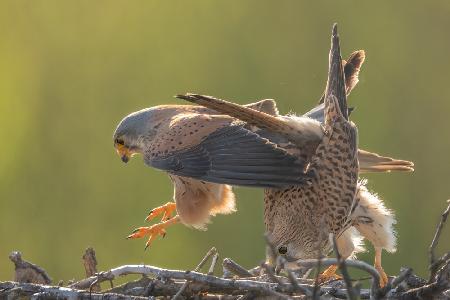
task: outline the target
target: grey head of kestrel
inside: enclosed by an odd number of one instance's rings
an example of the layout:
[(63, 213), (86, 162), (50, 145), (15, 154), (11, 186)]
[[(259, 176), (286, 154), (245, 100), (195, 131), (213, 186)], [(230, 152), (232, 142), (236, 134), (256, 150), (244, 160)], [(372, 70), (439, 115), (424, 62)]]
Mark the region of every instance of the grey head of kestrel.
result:
[(308, 179), (308, 175), (304, 173), (305, 159), (290, 154), (283, 148), (253, 132), (243, 122), (226, 115), (215, 114), (204, 108), (185, 105), (164, 105), (142, 110), (127, 116), (119, 123), (113, 136), (114, 145), (122, 161), (126, 162), (135, 154), (142, 154), (146, 165), (167, 172), (175, 187), (176, 209), (179, 216), (169, 217), (175, 208), (172, 202), (151, 211), (147, 220), (163, 212), (163, 222), (150, 227), (139, 227), (129, 238), (151, 235), (147, 247), (156, 236), (165, 234), (165, 227), (179, 221), (201, 229), (208, 220), (210, 215), (231, 213), (234, 209), (234, 196), (229, 185), (235, 185), (257, 187), (278, 187), (290, 184), (298, 184)]

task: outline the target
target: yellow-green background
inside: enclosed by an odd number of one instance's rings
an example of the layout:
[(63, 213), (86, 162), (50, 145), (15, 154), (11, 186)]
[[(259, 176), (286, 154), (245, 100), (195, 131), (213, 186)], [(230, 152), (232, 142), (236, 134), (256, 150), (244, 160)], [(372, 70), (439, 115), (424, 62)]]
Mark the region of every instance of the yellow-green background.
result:
[[(128, 241), (123, 238), (135, 227), (141, 226), (148, 210), (172, 199), (172, 186), (164, 173), (144, 167), (140, 156), (127, 165), (121, 163), (112, 146), (112, 134), (118, 120), (134, 110), (165, 103), (183, 103), (171, 96), (189, 91), (213, 95), (243, 103), (263, 98), (275, 98), (282, 112), (304, 112), (314, 105), (325, 85), (330, 31), (333, 22), (339, 22), (343, 56), (358, 48), (368, 52), (359, 84), (349, 99), (357, 109), (352, 117), (359, 127), (361, 146), (381, 153), (412, 160), (417, 164), (414, 174), (370, 174), (370, 187), (380, 194), (388, 207), (396, 211), (398, 222), (398, 253), (383, 256), (387, 273), (396, 273), (402, 265), (412, 266), (420, 275), (426, 275), (427, 249), (439, 215), (450, 195), (450, 1), (211, 1), (0, 1), (0, 280), (12, 279), (13, 268), (7, 257), (12, 250), (21, 250), (25, 258), (45, 267), (55, 280), (83, 277), (80, 258), (85, 247), (95, 246), (101, 270), (127, 263), (147, 263), (169, 268), (193, 268), (211, 246), (216, 246), (222, 257), (231, 257), (248, 268), (254, 266), (264, 259), (262, 191), (237, 187), (238, 213), (216, 217), (205, 233), (178, 225), (169, 229), (167, 237), (154, 243), (149, 251), (143, 252), (144, 240)], [(449, 229), (443, 233), (440, 250), (450, 249)], [(367, 261), (373, 260), (370, 252), (360, 256)]]

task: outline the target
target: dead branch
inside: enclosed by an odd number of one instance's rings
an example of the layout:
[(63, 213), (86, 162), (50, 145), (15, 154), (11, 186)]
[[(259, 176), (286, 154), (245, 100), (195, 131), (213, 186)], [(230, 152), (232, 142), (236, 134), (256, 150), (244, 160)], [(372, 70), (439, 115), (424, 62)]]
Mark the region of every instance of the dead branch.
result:
[(207, 274), (209, 275), (213, 275), (214, 273), (215, 266), (217, 262), (219, 255), (217, 252), (213, 257), (211, 263), (210, 267)]
[[(346, 265), (366, 272), (372, 277), (373, 281), (372, 287), (373, 285), (379, 286), (380, 278), (378, 272), (375, 268), (368, 264), (362, 261), (356, 260), (346, 260)], [(304, 260), (301, 260), (296, 263), (300, 266), (307, 267), (313, 267), (317, 265), (318, 259), (308, 259)], [(326, 267), (338, 264), (338, 260), (335, 258), (326, 258), (324, 259), (320, 259), (322, 267)]]
[(445, 211), (442, 213), (440, 221), (436, 229), (433, 239), (429, 248), (429, 258), (430, 260), (429, 265), (430, 273), (429, 282), (433, 282), (432, 281), (436, 274), (437, 270), (439, 267), (443, 262), (438, 260), (439, 261), (436, 260), (435, 249), (437, 245), (443, 228), (450, 212), (450, 200), (447, 200), (448, 205)]
[(22, 297), (27, 297), (33, 299), (79, 299), (103, 300), (107, 299), (112, 300), (149, 300), (146, 297), (132, 296), (120, 294), (108, 293), (91, 293), (87, 291), (83, 291), (62, 287), (44, 285), (28, 283), (8, 282), (0, 282), (0, 299), (18, 299)]
[[(86, 277), (90, 277), (96, 274), (97, 272), (97, 262), (96, 258), (95, 251), (92, 247), (88, 247), (85, 251), (84, 255), (82, 257), (85, 270)], [(101, 290), (101, 289), (100, 285), (96, 284), (91, 287), (91, 291), (97, 292)]]
[(222, 265), (224, 269), (228, 270), (231, 273), (239, 277), (245, 278), (246, 277), (252, 277), (253, 275), (247, 270), (229, 258), (225, 258), (223, 261)]
[[(196, 272), (200, 271), (203, 266), (211, 256), (212, 256), (218, 253), (217, 252), (215, 246), (208, 251), (202, 260), (197, 266), (194, 270)], [(187, 287), (189, 283), (189, 281), (186, 281), (180, 289), (175, 295), (172, 299), (173, 300), (175, 300), (181, 296), (184, 291)]]
[(26, 261), (22, 259), (22, 254), (18, 251), (13, 251), (9, 256), (10, 260), (14, 263), (15, 267), (15, 273), (14, 280), (17, 282), (30, 283), (47, 284), (51, 284), (52, 280), (44, 269), (32, 263)]
[(345, 259), (341, 256), (338, 249), (335, 235), (332, 235), (333, 246), (333, 250), (336, 256), (336, 257), (338, 264), (339, 270), (340, 270), (347, 288), (348, 296), (349, 300), (356, 300), (357, 298), (354, 290), (353, 287), (350, 276), (348, 272)]

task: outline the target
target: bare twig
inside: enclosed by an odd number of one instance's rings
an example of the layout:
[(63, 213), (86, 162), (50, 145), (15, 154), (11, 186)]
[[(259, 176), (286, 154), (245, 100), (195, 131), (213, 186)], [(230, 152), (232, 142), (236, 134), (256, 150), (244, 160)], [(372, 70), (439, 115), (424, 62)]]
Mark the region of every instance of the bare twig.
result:
[(400, 274), (394, 278), (390, 284), (393, 287), (391, 288), (395, 288), (408, 278), (412, 273), (412, 269), (410, 268), (406, 268), (402, 270), (401, 270)]
[[(199, 272), (203, 266), (211, 256), (215, 255), (217, 253), (217, 249), (214, 247), (212, 247), (206, 254), (204, 257), (194, 270), (195, 272)], [(186, 281), (177, 293), (172, 299), (173, 300), (175, 300), (179, 298), (185, 290), (187, 287), (189, 283), (189, 281)]]
[(78, 285), (83, 286), (88, 286), (93, 282), (98, 279), (98, 282), (100, 282), (114, 279), (124, 275), (133, 274), (150, 275), (161, 278), (170, 278), (175, 280), (179, 279), (184, 280), (189, 280), (195, 282), (199, 282), (213, 286), (219, 287), (230, 290), (234, 289), (238, 289), (258, 292), (263, 288), (269, 288), (273, 289), (276, 287), (269, 283), (253, 281), (254, 280), (236, 280), (220, 278), (199, 273), (194, 271), (190, 272), (175, 270), (169, 270), (147, 265), (125, 265), (110, 270), (106, 272), (99, 273), (99, 275), (84, 279), (83, 281), (78, 282)]
[[(82, 257), (85, 270), (86, 277), (89, 277), (94, 275), (98, 272), (97, 269), (97, 262), (96, 258), (95, 251), (92, 247), (88, 247), (85, 251), (84, 255)], [(94, 284), (96, 285), (92, 285), (90, 290), (96, 292), (100, 291), (101, 289), (100, 285), (98, 284)]]
[(396, 290), (398, 286), (409, 278), (412, 274), (412, 269), (410, 268), (402, 268), (400, 271), (399, 275), (394, 278), (393, 280), (388, 282), (384, 287), (380, 289), (377, 296), (382, 297), (386, 296), (386, 294), (388, 298), (397, 292)]
[(434, 299), (436, 295), (440, 294), (442, 292), (450, 287), (450, 258), (443, 265), (436, 273), (436, 277), (435, 281), (431, 283), (417, 288), (411, 289), (407, 291), (401, 295), (402, 299)]
[(261, 266), (265, 271), (271, 281), (277, 283), (281, 286), (283, 285), (282, 281), (280, 280), (279, 279), (275, 274), (273, 267), (268, 265), (269, 264), (263, 263), (262, 262)]
[(148, 300), (148, 297), (130, 296), (112, 293), (91, 293), (87, 291), (76, 290), (68, 288), (28, 283), (6, 282), (4, 283), (0, 283), (0, 299), (18, 299), (22, 298), (41, 299), (69, 299), (92, 300), (102, 300), (106, 299), (113, 300)]
[(358, 298), (357, 297), (354, 290), (353, 291), (353, 287), (350, 276), (347, 269), (346, 263), (345, 261), (340, 254), (338, 249), (335, 235), (332, 235), (333, 247), (337, 260), (339, 269), (340, 270), (347, 288), (348, 296), (349, 300), (355, 300)]
[[(290, 285), (286, 284), (287, 290), (283, 291), (278, 289), (278, 284), (264, 282), (258, 281), (262, 278), (253, 278), (251, 279), (246, 279), (228, 280), (235, 283), (232, 285), (220, 283), (218, 285), (214, 283), (199, 281), (190, 283), (187, 289), (189, 293), (196, 294), (201, 292), (218, 295), (226, 295), (224, 298), (228, 299), (227, 295), (235, 295), (236, 296), (250, 294), (254, 296), (275, 295), (282, 293), (293, 293)], [(139, 280), (130, 282), (101, 294), (92, 293), (92, 300), (101, 299), (99, 295), (103, 295), (105, 299), (142, 299), (140, 297), (157, 296), (172, 296), (176, 294), (184, 283), (185, 281), (143, 277)], [(88, 299), (89, 292), (54, 286), (48, 286), (40, 285), (31, 289), (29, 284), (12, 282), (0, 282), (0, 299), (6, 298), (10, 295), (17, 295), (19, 290), (21, 295), (31, 295), (37, 293), (42, 293), (50, 296), (41, 299), (65, 299), (69, 296), (81, 297), (78, 299)], [(345, 289), (327, 286), (320, 287), (322, 293), (341, 299), (346, 297), (347, 293)], [(369, 290), (365, 289), (361, 291), (361, 299), (369, 299)], [(313, 288), (308, 284), (300, 284), (304, 287)], [(138, 298), (129, 297), (125, 295), (131, 295), (138, 296)], [(295, 294), (291, 298), (298, 298)], [(300, 297), (304, 300), (304, 295)]]
[[(366, 272), (372, 277), (374, 283), (373, 286), (375, 283), (379, 287), (380, 277), (378, 272), (375, 268), (368, 264), (362, 261), (354, 260), (348, 260), (347, 259), (346, 264), (348, 267), (352, 267)], [(307, 259), (305, 260), (300, 260), (296, 263), (300, 266), (307, 267), (312, 267), (316, 265), (318, 260), (319, 259)], [(333, 258), (325, 258), (320, 260), (323, 267), (327, 267), (332, 265), (336, 265), (338, 263), (337, 259)]]
[(211, 263), (210, 267), (207, 274), (209, 275), (213, 275), (214, 273), (215, 266), (217, 262), (219, 255), (217, 252), (213, 257)]
[(222, 263), (223, 267), (232, 273), (238, 276), (239, 277), (245, 278), (246, 277), (252, 277), (253, 275), (244, 268), (229, 258), (225, 258)]
[[(325, 232), (321, 229), (319, 236), (316, 246), (318, 259), (317, 258), (316, 263), (313, 267), (317, 268), (316, 269), (316, 275), (315, 273), (314, 283), (313, 294), (312, 296), (313, 300), (318, 300), (320, 296), (319, 292), (320, 290), (319, 285), (320, 271), (322, 267), (322, 244), (324, 240), (327, 236)], [(325, 225), (325, 220), (322, 216), (321, 223), (321, 228), (326, 228)]]
[[(314, 280), (313, 294), (312, 298), (314, 299), (312, 300), (318, 300), (318, 299), (320, 295), (319, 293), (320, 287), (319, 285), (320, 271), (322, 267), (322, 259), (320, 258), (318, 259), (317, 259), (315, 264), (314, 267), (316, 268), (316, 272)], [(321, 256), (319, 252), (319, 257)]]
[(448, 205), (446, 209), (441, 216), (440, 222), (439, 223), (437, 227), (431, 244), (429, 248), (429, 258), (430, 260), (429, 265), (430, 273), (429, 282), (430, 284), (433, 280), (436, 274), (436, 272), (439, 267), (439, 266), (436, 262), (435, 249), (437, 245), (443, 228), (450, 212), (450, 200), (447, 200)]

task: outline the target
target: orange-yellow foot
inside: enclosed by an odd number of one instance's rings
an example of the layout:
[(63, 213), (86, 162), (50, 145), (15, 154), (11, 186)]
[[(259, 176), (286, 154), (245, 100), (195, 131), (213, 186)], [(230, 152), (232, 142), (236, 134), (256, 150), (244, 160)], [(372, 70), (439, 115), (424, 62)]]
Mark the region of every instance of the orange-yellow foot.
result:
[(141, 238), (148, 235), (149, 237), (147, 243), (146, 241), (145, 249), (147, 249), (150, 245), (156, 238), (158, 235), (164, 237), (166, 233), (166, 228), (172, 224), (179, 222), (179, 218), (180, 217), (176, 216), (175, 217), (167, 221), (162, 222), (148, 227), (140, 227), (134, 230), (127, 238), (128, 239), (132, 239)]
[(164, 205), (158, 207), (151, 210), (145, 220), (148, 221), (152, 219), (161, 214), (163, 214), (163, 216), (161, 220), (163, 222), (168, 220), (171, 218), (172, 214), (176, 209), (176, 203), (172, 202), (169, 202)]
[(338, 267), (337, 265), (332, 265), (329, 267), (319, 275), (318, 281), (320, 281), (317, 283), (323, 283), (327, 282), (331, 280), (342, 279), (342, 277), (336, 274)]
[(381, 262), (381, 258), (382, 248), (375, 248), (375, 257), (374, 266), (375, 268), (378, 272), (380, 276), (380, 287), (384, 287), (388, 282), (388, 280), (389, 280), (387, 275), (382, 267)]
[(375, 267), (380, 275), (380, 287), (384, 287), (388, 282), (388, 280), (389, 280), (387, 275), (381, 266), (381, 265), (379, 266), (375, 265)]

